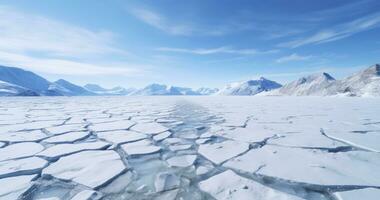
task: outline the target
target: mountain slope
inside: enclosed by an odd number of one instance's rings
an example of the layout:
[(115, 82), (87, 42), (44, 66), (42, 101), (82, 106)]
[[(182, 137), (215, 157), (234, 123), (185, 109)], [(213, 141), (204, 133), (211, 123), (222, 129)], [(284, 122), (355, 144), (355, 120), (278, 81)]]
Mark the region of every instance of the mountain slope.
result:
[(136, 90), (132, 88), (127, 89), (122, 87), (115, 87), (111, 89), (106, 89), (96, 84), (87, 84), (83, 87), (87, 90), (98, 95), (110, 96), (117, 95), (121, 95), (119, 96), (126, 95), (127, 95)]
[(59, 79), (53, 83), (55, 85), (51, 85), (50, 88), (51, 89), (55, 86), (59, 86), (54, 88), (58, 91), (62, 94), (66, 96), (88, 96), (95, 95), (95, 93), (93, 93), (80, 86), (74, 84), (63, 79)]
[(331, 88), (331, 87), (336, 81), (332, 76), (327, 73), (321, 73), (319, 74), (315, 74), (305, 77), (303, 77), (297, 80), (290, 83), (286, 84), (282, 87), (275, 90), (264, 93), (261, 95), (274, 95), (297, 96), (320, 96), (331, 95), (335, 93)]
[(99, 92), (101, 92), (108, 91), (104, 88), (103, 88), (100, 86), (96, 84), (87, 84), (83, 86), (84, 88), (88, 90), (96, 93)]
[(33, 91), (26, 88), (9, 83), (8, 82), (0, 81), (0, 96), (39, 96), (39, 94)]
[(35, 91), (40, 92), (47, 90), (48, 90), (49, 87), (51, 83), (42, 77), (32, 72), (23, 70), (23, 69), (12, 67), (0, 66), (0, 80), (16, 85), (26, 88), (28, 88)]
[(167, 85), (159, 84), (150, 84), (144, 88), (131, 93), (130, 95), (146, 96), (157, 95), (182, 95), (182, 93), (175, 88), (169, 87)]
[(370, 67), (341, 80), (335, 80), (333, 77), (326, 73), (316, 74), (301, 78), (298, 80), (285, 85), (278, 89), (260, 94), (264, 96), (331, 96), (335, 95), (346, 96), (380, 96), (380, 64), (376, 64)]
[(194, 91), (190, 88), (173, 86), (169, 86), (162, 84), (151, 84), (142, 89), (138, 90), (137, 90), (131, 93), (130, 95), (148, 96), (161, 95), (199, 95), (201, 94), (195, 91)]
[(198, 94), (203, 95), (211, 95), (216, 93), (220, 90), (217, 88), (209, 88), (203, 87), (201, 88), (200, 88), (197, 90), (196, 91)]
[(0, 80), (28, 89), (37, 93), (41, 95), (52, 96), (61, 96), (62, 94), (58, 91), (54, 90), (54, 88), (51, 88), (51, 82), (50, 82), (42, 77), (32, 72), (28, 71), (18, 68), (12, 67), (0, 66)]
[(201, 94), (196, 91), (194, 91), (190, 88), (184, 87), (171, 86), (171, 88), (170, 86), (171, 90), (177, 91), (183, 95), (199, 95)]
[(251, 80), (240, 82), (231, 83), (227, 85), (222, 89), (218, 92), (217, 91), (216, 95), (235, 95), (239, 96), (250, 95), (255, 95), (262, 92), (272, 90), (281, 87), (279, 83), (266, 79), (262, 77), (258, 80)]
[(337, 82), (337, 84), (333, 87), (332, 88), (336, 90), (338, 94), (342, 94), (350, 96), (380, 96), (380, 64), (376, 64), (372, 66), (353, 75)]

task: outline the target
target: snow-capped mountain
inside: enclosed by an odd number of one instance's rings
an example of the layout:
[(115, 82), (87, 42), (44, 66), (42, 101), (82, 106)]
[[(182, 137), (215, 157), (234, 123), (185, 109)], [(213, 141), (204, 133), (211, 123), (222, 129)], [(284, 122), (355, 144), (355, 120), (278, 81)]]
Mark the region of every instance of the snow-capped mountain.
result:
[(258, 80), (251, 80), (227, 84), (222, 90), (206, 88), (202, 88), (195, 90), (185, 87), (169, 86), (162, 84), (151, 84), (142, 89), (126, 89), (122, 87), (115, 87), (111, 89), (107, 89), (95, 84), (88, 84), (83, 87), (74, 84), (62, 79), (54, 82), (51, 82), (36, 74), (19, 68), (0, 66), (0, 96), (79, 96), (102, 95), (138, 95), (142, 96), (147, 95), (221, 95), (249, 95), (272, 96), (331, 96), (335, 95), (346, 96), (380, 96), (380, 65), (376, 64), (351, 76), (341, 80), (336, 80), (330, 75), (326, 73), (315, 74), (298, 79), (281, 87), (279, 83), (266, 79), (262, 77)]
[(169, 90), (173, 91), (177, 91), (181, 93), (183, 95), (199, 95), (201, 94), (196, 91), (194, 91), (190, 88), (184, 87), (171, 86), (170, 88), (172, 88)]
[(91, 96), (96, 94), (80, 86), (74, 84), (70, 82), (63, 79), (60, 79), (51, 84), (49, 89), (58, 91), (62, 94), (66, 96)]
[(130, 95), (148, 96), (155, 95), (200, 95), (198, 92), (194, 91), (190, 88), (173, 86), (169, 86), (162, 84), (151, 84), (140, 90), (137, 90), (131, 93)]
[(88, 90), (96, 93), (100, 92), (104, 92), (108, 90), (96, 84), (87, 84), (83, 86), (84, 88)]
[(336, 81), (332, 76), (327, 73), (322, 73), (318, 74), (315, 74), (304, 77), (290, 83), (286, 84), (282, 87), (262, 94), (260, 95), (275, 95), (296, 96), (322, 96), (329, 95), (333, 94), (330, 88)]
[(159, 84), (150, 84), (144, 88), (131, 93), (130, 95), (148, 96), (153, 95), (182, 95), (182, 93), (178, 90), (177, 89), (172, 87), (168, 87), (167, 85)]
[(211, 95), (216, 93), (220, 90), (217, 88), (211, 88), (201, 87), (203, 88), (199, 88), (199, 89), (195, 91), (201, 95)]
[(281, 84), (278, 83), (267, 79), (263, 77), (262, 77), (258, 80), (251, 80), (239, 82), (231, 83), (227, 85), (222, 89), (218, 92), (214, 94), (219, 95), (234, 95), (238, 96), (251, 95), (255, 95), (262, 92), (272, 90), (281, 87)]
[(121, 87), (120, 86), (109, 89), (104, 88), (96, 84), (87, 84), (83, 87), (87, 90), (98, 95), (110, 96), (117, 95), (124, 96), (122, 95), (127, 95), (135, 91), (135, 89), (133, 88), (128, 88), (128, 89)]
[(15, 85), (7, 82), (1, 81), (0, 82), (0, 96), (39, 96), (39, 94), (33, 91), (20, 86)]
[(285, 85), (278, 89), (260, 94), (264, 96), (331, 96), (335, 95), (346, 96), (380, 96), (380, 65), (377, 64), (370, 67), (344, 79), (340, 80), (336, 80), (330, 75), (326, 73), (316, 74), (301, 78), (298, 80)]
[(336, 85), (335, 85), (330, 88), (336, 90), (337, 95), (338, 94), (342, 94), (350, 96), (380, 96), (380, 64), (376, 64), (372, 66), (355, 74), (337, 82)]
[(60, 93), (50, 88), (51, 83), (42, 77), (32, 72), (28, 71), (18, 68), (12, 67), (0, 66), (0, 80), (31, 90), (42, 95), (54, 96), (58, 96), (61, 95)]

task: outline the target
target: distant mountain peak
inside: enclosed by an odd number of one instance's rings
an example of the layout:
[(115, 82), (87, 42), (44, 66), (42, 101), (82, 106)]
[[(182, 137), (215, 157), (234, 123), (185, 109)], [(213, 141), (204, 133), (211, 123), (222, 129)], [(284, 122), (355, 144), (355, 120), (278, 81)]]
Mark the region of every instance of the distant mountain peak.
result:
[(329, 74), (325, 72), (322, 73), (322, 74), (326, 79), (330, 80), (334, 80), (336, 79)]
[(80, 86), (74, 84), (68, 81), (63, 79), (60, 79), (51, 84), (50, 88), (51, 88), (65, 95), (70, 96), (76, 96), (91, 95), (95, 95), (95, 94), (84, 88)]
[(132, 88), (126, 89), (120, 86), (117, 86), (110, 89), (103, 88), (103, 87), (96, 84), (87, 84), (83, 86), (85, 87), (84, 88), (98, 95), (103, 95), (110, 96), (121, 95), (123, 96), (128, 95), (132, 92), (136, 90)]
[(30, 71), (26, 71), (26, 70), (20, 68), (3, 66), (0, 65), (0, 80), (16, 85), (33, 90), (34, 91), (41, 93), (43, 93), (47, 91), (51, 83), (44, 78)]
[(380, 76), (380, 64), (376, 64), (372, 66), (364, 70), (363, 70), (361, 74), (370, 75)]
[(211, 95), (216, 93), (220, 90), (217, 88), (210, 88), (202, 87), (197, 90), (195, 91), (201, 95)]
[(255, 95), (261, 92), (275, 89), (281, 87), (281, 84), (278, 83), (274, 81), (269, 80), (263, 77), (261, 77), (257, 80), (247, 80), (239, 82), (236, 82), (228, 84), (222, 89), (218, 92), (215, 94), (220, 95), (234, 95), (238, 96), (243, 95)]
[(84, 85), (84, 89), (85, 87), (86, 89), (94, 92), (99, 91), (105, 91), (106, 89), (96, 84), (88, 84)]
[[(303, 77), (297, 80), (295, 84), (298, 85), (314, 82), (321, 82), (328, 81), (326, 82), (335, 81), (335, 80), (336, 79), (329, 74), (325, 72), (321, 72), (323, 73), (318, 73)], [(291, 82), (290, 84), (292, 84)], [(289, 85), (288, 83), (287, 85)]]
[(55, 83), (59, 83), (72, 84), (70, 82), (63, 79), (57, 79), (59, 80), (55, 81)]
[(197, 91), (194, 91), (190, 88), (185, 87), (181, 87), (170, 85), (169, 86), (164, 84), (153, 83), (148, 85), (142, 89), (134, 91), (129, 95), (138, 95), (140, 96), (145, 95), (149, 96), (154, 95), (204, 95)]
[(263, 76), (260, 76), (258, 80), (263, 81), (269, 81), (273, 82), (273, 81)]

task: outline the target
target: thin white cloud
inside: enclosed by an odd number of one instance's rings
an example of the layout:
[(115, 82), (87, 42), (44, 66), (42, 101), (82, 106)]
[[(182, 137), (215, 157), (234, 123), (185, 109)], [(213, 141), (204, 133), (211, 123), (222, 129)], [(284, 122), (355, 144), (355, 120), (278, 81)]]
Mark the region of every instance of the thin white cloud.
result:
[(249, 55), (263, 54), (270, 53), (274, 53), (278, 51), (276, 50), (262, 51), (260, 51), (256, 49), (235, 49), (228, 47), (223, 47), (204, 49), (194, 49), (176, 48), (162, 47), (157, 49), (158, 51), (171, 52), (184, 53), (201, 55), (218, 54), (230, 54)]
[[(136, 66), (120, 63), (116, 63), (108, 59), (110, 57), (124, 57), (130, 54), (117, 46), (116, 36), (112, 32), (106, 31), (94, 31), (37, 15), (24, 13), (11, 7), (4, 6), (0, 6), (0, 64), (20, 67), (39, 72), (50, 74), (75, 75), (116, 75), (131, 76), (136, 74), (143, 73), (142, 66)], [(96, 64), (87, 61), (96, 58)]]
[(192, 35), (195, 30), (194, 28), (188, 25), (183, 25), (173, 24), (168, 21), (165, 17), (157, 13), (150, 10), (140, 8), (130, 9), (130, 13), (140, 20), (147, 24), (152, 26), (165, 32), (175, 35)]
[(65, 59), (53, 58), (42, 58), (34, 57), (12, 53), (4, 52), (0, 51), (0, 59), (3, 65), (14, 66), (18, 67), (21, 66), (26, 69), (36, 72), (51, 74), (66, 75), (107, 75), (130, 76), (140, 76), (144, 75), (147, 71), (141, 69), (143, 66), (133, 65), (129, 65), (121, 63), (112, 63), (112, 65), (106, 64), (97, 64), (74, 61), (69, 60)]
[(9, 7), (0, 6), (0, 25), (1, 29), (0, 34), (0, 50), (27, 52), (31, 52), (46, 53), (50, 55), (71, 56), (76, 57), (88, 54), (94, 54), (117, 53), (127, 54), (127, 52), (116, 47), (115, 35), (111, 32), (107, 31), (93, 31), (61, 22), (37, 15), (27, 14)]
[(223, 22), (219, 24), (207, 25), (197, 24), (192, 21), (186, 21), (178, 22), (162, 14), (152, 10), (144, 8), (133, 8), (128, 10), (128, 12), (141, 21), (155, 28), (172, 35), (193, 36), (193, 35), (210, 36), (220, 36), (236, 32), (251, 30), (256, 30), (258, 26), (254, 26), (251, 21), (247, 22), (241, 22), (241, 20), (233, 19), (226, 19), (221, 21)]
[(373, 29), (379, 27), (380, 23), (380, 13), (377, 13), (370, 15), (342, 24), (341, 24), (329, 29), (322, 30), (308, 37), (303, 38), (279, 44), (278, 46), (283, 47), (287, 47), (294, 48), (306, 45), (313, 44), (318, 44), (330, 42), (342, 39), (350, 36), (354, 34)]
[(285, 56), (280, 58), (275, 61), (278, 63), (282, 63), (294, 61), (303, 61), (308, 60), (312, 58), (312, 56), (302, 56), (295, 53), (292, 54), (287, 56)]

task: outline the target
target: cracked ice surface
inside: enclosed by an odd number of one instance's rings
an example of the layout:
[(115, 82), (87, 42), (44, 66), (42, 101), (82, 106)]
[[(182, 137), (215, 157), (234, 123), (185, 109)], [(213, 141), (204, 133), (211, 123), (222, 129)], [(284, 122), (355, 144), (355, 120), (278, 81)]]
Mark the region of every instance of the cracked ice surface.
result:
[(153, 143), (148, 140), (143, 140), (135, 142), (125, 144), (120, 147), (130, 156), (138, 156), (140, 155), (157, 153), (162, 149), (158, 146), (156, 146), (152, 144)]
[(47, 139), (43, 140), (44, 142), (51, 143), (67, 143), (72, 142), (70, 143), (86, 138), (90, 133), (88, 132), (69, 132), (71, 133), (67, 133), (60, 135), (51, 137)]
[(47, 161), (43, 159), (35, 157), (31, 157), (29, 158), (21, 159), (4, 161), (0, 162), (0, 178), (9, 177), (19, 175), (34, 174), (41, 170), (42, 169), (47, 165)]
[[(357, 151), (349, 152), (327, 153), (318, 150), (302, 149), (279, 147), (267, 145), (259, 149), (254, 149), (244, 155), (235, 158), (227, 162), (224, 166), (228, 167), (271, 177), (279, 178), (291, 181), (316, 185), (353, 185), (376, 186), (380, 186), (380, 171), (376, 170), (380, 164), (380, 154), (368, 152), (361, 152)], [(372, 176), (363, 179), (370, 171)], [(343, 166), (351, 166), (349, 167), (341, 167)], [(254, 158), (261, 158), (259, 159), (252, 159)]]
[(209, 143), (200, 145), (199, 149), (199, 153), (207, 158), (213, 162), (217, 164), (219, 164), (244, 152), (248, 150), (249, 148), (248, 144), (247, 143), (230, 140), (229, 140), (219, 143)]
[(0, 161), (4, 160), (13, 159), (19, 158), (32, 156), (39, 152), (43, 150), (44, 148), (41, 144), (32, 142), (27, 142), (23, 143), (18, 143), (9, 145), (0, 149)]
[(84, 97), (62, 98), (58, 97), (14, 98), (1, 98), (0, 106), (0, 199), (139, 199), (192, 199), (261, 199), (270, 200), (275, 199), (342, 200), (379, 198), (380, 174), (378, 168), (380, 164), (380, 116), (380, 100), (375, 98), (267, 97), (211, 97)]
[(18, 132), (14, 132), (2, 133), (0, 136), (0, 141), (13, 142), (32, 142), (40, 140), (49, 137), (40, 130), (34, 130), (36, 131), (25, 132), (27, 131)]
[(380, 194), (380, 189), (370, 188), (367, 188), (363, 189), (354, 190), (350, 191), (338, 192), (336, 194), (338, 200), (355, 200), (359, 199), (372, 200), (376, 200), (379, 198)]
[(232, 171), (228, 170), (224, 172), (199, 183), (201, 189), (209, 193), (215, 198), (219, 200), (247, 199), (264, 200), (268, 199), (279, 200), (300, 200), (302, 199), (295, 196), (280, 192), (260, 184), (256, 182), (239, 176)]
[(117, 144), (129, 142), (132, 142), (140, 140), (147, 138), (148, 137), (144, 134), (139, 133), (131, 131), (127, 131), (123, 130), (124, 131), (119, 131), (103, 132), (97, 133), (97, 136), (110, 142)]
[(59, 144), (51, 147), (37, 154), (39, 156), (46, 157), (50, 159), (60, 158), (62, 156), (86, 150), (90, 150), (103, 149), (111, 145), (105, 142), (100, 141), (98, 142), (87, 142), (83, 143), (67, 144)]
[(76, 154), (61, 158), (56, 162), (44, 169), (42, 173), (44, 175), (50, 175), (59, 179), (67, 180), (71, 180), (89, 187), (93, 188), (97, 188), (103, 185), (113, 178), (119, 174), (124, 171), (125, 167), (120, 157), (116, 152), (112, 151), (84, 151)]
[(18, 198), (18, 197), (32, 186), (32, 179), (35, 178), (35, 175), (29, 175), (27, 176), (18, 176), (0, 179), (0, 186), (1, 184), (0, 191), (0, 199), (9, 200), (13, 200)]

